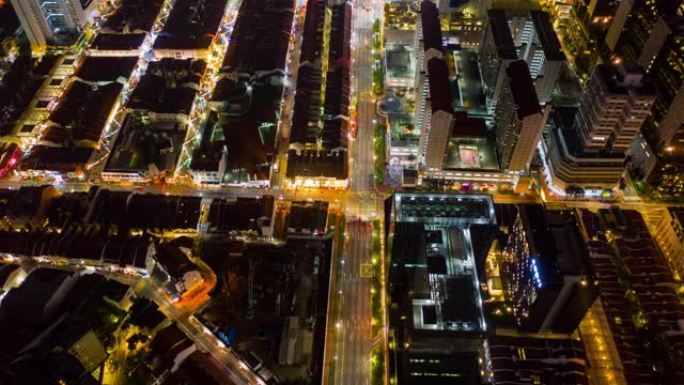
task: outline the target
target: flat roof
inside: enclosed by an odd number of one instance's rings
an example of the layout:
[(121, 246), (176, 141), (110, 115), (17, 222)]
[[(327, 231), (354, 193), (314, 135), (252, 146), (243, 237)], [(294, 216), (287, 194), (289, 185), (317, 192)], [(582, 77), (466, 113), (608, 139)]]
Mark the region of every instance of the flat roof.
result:
[(542, 45), (546, 59), (546, 60), (557, 61), (562, 61), (566, 59), (565, 55), (562, 51), (560, 42), (555, 30), (552, 25), (549, 16), (547, 12), (532, 10), (530, 13), (539, 39)]
[(465, 112), (457, 112), (455, 115), (455, 120), (452, 131), (451, 136), (458, 138), (468, 137), (481, 138), (486, 138), (488, 135), (486, 123), (484, 118), (470, 116)]
[(449, 77), (449, 71), (446, 62), (442, 59), (434, 57), (428, 61), (427, 69), (428, 68), (429, 85), (431, 109), (433, 113), (441, 110), (451, 114), (453, 114), (453, 102), (454, 98)]
[(134, 50), (141, 47), (146, 37), (145, 33), (120, 34), (114, 33), (99, 33), (93, 41), (91, 47), (100, 50)]
[(436, 4), (428, 0), (423, 0), (420, 5), (420, 13), (423, 36), (422, 35), (424, 50), (426, 51), (430, 49), (435, 49), (439, 51), (443, 51), (442, 40), (442, 33), (439, 18), (439, 11)]
[(90, 82), (114, 82), (121, 78), (128, 79), (131, 75), (138, 62), (138, 57), (98, 56), (86, 56), (79, 64), (79, 66), (74, 75), (82, 80)]
[(488, 11), (489, 28), (492, 34), (498, 55), (501, 59), (510, 60), (517, 60), (518, 58), (517, 52), (515, 48), (511, 32), (505, 10), (499, 9), (492, 9)]
[(437, 194), (395, 193), (393, 197), (396, 211), (396, 222), (420, 222), (422, 221), (429, 222), (443, 218), (457, 218), (464, 222), (483, 223), (494, 223), (494, 208), (491, 196), (480, 195)]
[(518, 60), (510, 63), (506, 71), (510, 81), (510, 87), (517, 113), (519, 119), (524, 119), (525, 117), (540, 113), (542, 111), (534, 84), (532, 80), (528, 65), (524, 60)]
[(585, 275), (591, 272), (588, 261), (588, 254), (582, 246), (583, 242), (576, 219), (571, 211), (552, 211), (546, 210), (540, 205), (519, 205), (519, 212), (526, 231), (531, 255), (536, 255), (542, 277), (546, 281), (553, 280), (555, 276), (572, 275)]

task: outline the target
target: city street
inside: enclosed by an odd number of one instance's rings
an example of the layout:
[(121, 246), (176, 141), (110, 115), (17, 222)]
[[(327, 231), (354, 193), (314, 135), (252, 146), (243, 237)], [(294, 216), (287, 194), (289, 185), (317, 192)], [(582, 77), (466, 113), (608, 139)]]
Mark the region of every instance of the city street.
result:
[(367, 221), (353, 220), (347, 223), (346, 232), (344, 257), (340, 259), (338, 269), (339, 286), (333, 296), (337, 299), (336, 311), (338, 315), (334, 328), (336, 350), (333, 363), (334, 369), (331, 383), (337, 384), (364, 385), (370, 383), (370, 357), (373, 346), (371, 336), (371, 309), (370, 296), (371, 277), (361, 277), (361, 265), (371, 264), (371, 248), (372, 244), (371, 223)]
[[(353, 142), (352, 161), (350, 167), (352, 171), (351, 188), (356, 191), (365, 192), (374, 190), (374, 149), (373, 145), (374, 131), (374, 122), (377, 118), (375, 110), (375, 98), (373, 94), (373, 24), (376, 17), (381, 10), (384, 3), (367, 0), (355, 3), (353, 21), (353, 29), (355, 49), (353, 54), (354, 94), (357, 99), (356, 109), (357, 113), (357, 137)], [(372, 3), (378, 9), (369, 7)]]
[(352, 25), (355, 49), (353, 55), (354, 94), (356, 98), (357, 136), (352, 145), (350, 192), (347, 193), (346, 206), (347, 225), (345, 232), (344, 250), (336, 263), (337, 273), (333, 275), (331, 314), (336, 316), (329, 324), (334, 326), (329, 332), (326, 360), (327, 376), (324, 375), (324, 383), (336, 384), (361, 385), (369, 384), (371, 380), (371, 355), (374, 346), (371, 334), (371, 276), (362, 276), (362, 266), (371, 266), (372, 248), (372, 219), (383, 214), (376, 204), (374, 177), (374, 124), (377, 119), (373, 89), (373, 22), (381, 16), (384, 2), (365, 1), (354, 3), (353, 21)]

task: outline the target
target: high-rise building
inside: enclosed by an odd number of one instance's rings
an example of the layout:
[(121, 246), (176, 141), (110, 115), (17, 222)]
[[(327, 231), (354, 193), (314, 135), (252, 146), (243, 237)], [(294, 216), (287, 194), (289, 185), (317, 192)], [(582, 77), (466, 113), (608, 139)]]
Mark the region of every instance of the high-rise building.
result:
[(503, 252), (505, 279), (508, 283), (507, 287), (508, 295), (513, 305), (513, 314), (519, 330), (529, 332), (548, 331), (567, 333), (574, 331), (596, 297), (587, 251), (584, 247), (575, 216), (573, 212), (547, 211), (540, 205), (521, 205)]
[[(652, 192), (661, 196), (681, 197), (684, 193), (684, 181), (681, 177), (684, 167), (684, 109), (678, 106), (684, 105), (684, 52), (681, 48), (684, 44), (684, 6), (680, 6), (677, 14), (662, 15), (658, 18), (638, 59), (638, 63), (646, 70), (655, 92), (656, 97), (651, 116), (644, 125), (642, 142), (632, 153), (633, 158), (632, 169), (638, 170), (640, 177), (649, 182), (652, 187)], [(643, 152), (651, 155), (648, 159), (644, 159)]]
[[(684, 171), (684, 109), (678, 108), (684, 101), (684, 52), (680, 49), (684, 44), (684, 0), (592, 0), (576, 7), (577, 15), (585, 15), (590, 21), (589, 26), (609, 26), (604, 37), (594, 34), (591, 38), (604, 61), (614, 64), (633, 63), (640, 67), (649, 79), (656, 97), (651, 116), (646, 119), (642, 128), (642, 135), (633, 143), (628, 166), (633, 179), (646, 181), (647, 191), (656, 198), (677, 197), (684, 196), (684, 180), (681, 176)], [(591, 46), (584, 51), (591, 51)]]
[(80, 0), (11, 0), (23, 28), (29, 39), (33, 48), (39, 48), (48, 45), (67, 45), (73, 43), (80, 34), (81, 30), (88, 22), (88, 17), (83, 4)]
[(578, 187), (583, 189), (599, 191), (616, 187), (625, 170), (626, 153), (637, 137), (644, 122), (649, 115), (654, 99), (652, 88), (644, 81), (643, 72), (634, 67), (599, 65), (595, 69), (581, 100), (576, 107), (558, 108), (554, 115), (548, 140), (542, 147), (542, 156), (550, 184), (559, 190), (565, 190), (569, 187)]
[(678, 207), (670, 207), (655, 211), (658, 216), (655, 227), (653, 230), (654, 239), (658, 241), (660, 248), (668, 263), (672, 272), (680, 279), (684, 276), (684, 208)]
[(430, 108), (425, 115), (425, 121), (421, 135), (419, 144), (423, 162), (426, 169), (433, 171), (440, 170), (443, 166), (447, 146), (451, 133), (454, 121), (453, 109), (452, 104), (453, 100), (453, 96), (448, 76), (448, 70), (446, 62), (442, 59), (436, 58), (432, 58), (428, 63), (428, 69)]
[(523, 171), (528, 168), (543, 132), (550, 109), (550, 104), (544, 107), (540, 106), (527, 63), (522, 60), (510, 62), (506, 70), (506, 79), (495, 113), (495, 127), (499, 157), (503, 168), (510, 171)]
[(557, 84), (560, 73), (566, 61), (565, 55), (562, 51), (559, 39), (551, 23), (548, 13), (534, 10), (522, 10), (514, 9), (508, 10), (494, 9), (489, 11), (488, 16), (489, 23), (484, 38), (481, 51), (482, 58), (483, 76), (488, 89), (489, 105), (493, 108), (498, 101), (505, 78), (505, 71), (509, 62), (520, 59), (525, 60), (528, 64), (538, 97), (541, 103), (549, 102), (553, 91)]
[(415, 79), (416, 101), (416, 118), (415, 125), (418, 130), (422, 132), (426, 117), (426, 111), (428, 111), (429, 97), (428, 62), (433, 58), (443, 58), (443, 51), (442, 33), (439, 20), (439, 12), (435, 3), (428, 0), (423, 0), (420, 5), (420, 16), (416, 21), (416, 28), (414, 36), (414, 51), (416, 55), (416, 74)]
[(419, 160), (426, 170), (431, 171), (441, 170), (443, 165), (447, 145), (453, 124), (453, 95), (449, 78), (449, 70), (447, 64), (443, 58), (443, 48), (442, 35), (439, 18), (439, 12), (436, 4), (428, 0), (424, 0), (421, 4), (421, 12), (417, 22), (415, 40), (417, 56), (417, 67), (416, 86), (417, 98), (416, 127), (420, 128), (419, 151)]
[(558, 82), (559, 76), (566, 63), (566, 55), (562, 52), (559, 39), (550, 20), (548, 12), (531, 11), (530, 14), (534, 27), (535, 35), (535, 39), (526, 43), (527, 55), (522, 58), (529, 63), (539, 100), (542, 103), (550, 102), (552, 93)]
[(596, 152), (625, 152), (631, 145), (649, 114), (654, 101), (653, 91), (644, 81), (644, 73), (639, 69), (632, 66), (621, 65), (617, 69), (612, 66), (600, 65), (595, 70), (583, 97), (579, 111), (576, 117), (576, 126), (584, 144), (585, 149)]
[(605, 43), (605, 38), (619, 7), (620, 0), (576, 0), (570, 11), (570, 16), (562, 20), (557, 27), (563, 41), (565, 50), (570, 54), (568, 58), (574, 65), (574, 69), (582, 76), (588, 78), (595, 66), (601, 62), (603, 56), (609, 56), (609, 50)]
[(678, 9), (684, 4), (684, 0), (627, 0), (621, 2), (606, 37), (606, 43), (616, 58), (629, 62), (636, 63), (646, 68), (647, 66), (641, 63), (641, 59), (645, 60), (654, 54), (654, 50), (660, 43), (664, 36), (658, 37), (658, 33), (653, 33), (658, 29), (657, 25), (663, 17), (667, 18), (677, 13)]
[(510, 63), (519, 59), (515, 46), (505, 11), (500, 9), (493, 9), (488, 11), (488, 21), (481, 46), (480, 55), (480, 61), (483, 80), (485, 85), (487, 104), (491, 110), (495, 109), (496, 105), (499, 100), (499, 94), (503, 88), (506, 77), (506, 70)]

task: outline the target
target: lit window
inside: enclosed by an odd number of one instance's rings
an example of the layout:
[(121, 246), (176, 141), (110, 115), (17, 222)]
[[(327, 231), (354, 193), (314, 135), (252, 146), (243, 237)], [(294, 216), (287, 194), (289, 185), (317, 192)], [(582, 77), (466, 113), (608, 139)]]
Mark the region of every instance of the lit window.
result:
[(525, 349), (521, 347), (519, 347), (517, 348), (518, 358), (523, 361), (526, 360), (526, 356)]

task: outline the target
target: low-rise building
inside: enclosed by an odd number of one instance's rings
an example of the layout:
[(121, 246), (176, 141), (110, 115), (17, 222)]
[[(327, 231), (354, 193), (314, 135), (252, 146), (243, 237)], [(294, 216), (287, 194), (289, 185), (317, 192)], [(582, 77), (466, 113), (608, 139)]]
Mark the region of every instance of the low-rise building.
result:
[(104, 180), (111, 181), (127, 180), (138, 181), (156, 177), (171, 177), (175, 173), (186, 136), (191, 110), (200, 88), (200, 81), (206, 69), (206, 63), (202, 60), (164, 58), (160, 60), (150, 62), (145, 73), (139, 81), (126, 105), (128, 111), (101, 176)]
[(162, 243), (156, 246), (154, 256), (149, 262), (146, 267), (152, 277), (156, 279), (163, 285), (174, 300), (177, 300), (187, 293), (200, 286), (204, 281), (201, 273), (198, 268), (188, 257), (190, 250), (179, 245), (177, 241)]
[(208, 58), (212, 44), (221, 27), (221, 21), (226, 10), (228, 0), (179, 0), (174, 2), (173, 7), (165, 23), (164, 27), (155, 40), (153, 47), (156, 57), (191, 58), (204, 59)]
[(164, 0), (125, 0), (119, 5), (114, 13), (108, 17), (93, 40), (88, 50), (88, 54), (92, 56), (139, 56), (151, 43), (154, 23), (158, 18), (164, 4)]

